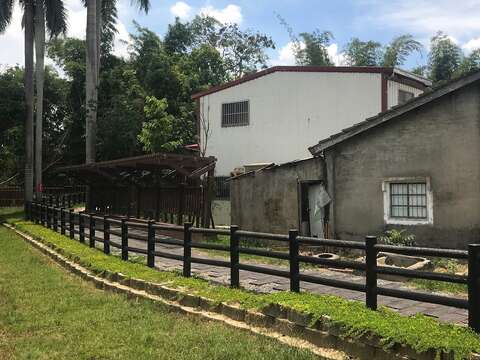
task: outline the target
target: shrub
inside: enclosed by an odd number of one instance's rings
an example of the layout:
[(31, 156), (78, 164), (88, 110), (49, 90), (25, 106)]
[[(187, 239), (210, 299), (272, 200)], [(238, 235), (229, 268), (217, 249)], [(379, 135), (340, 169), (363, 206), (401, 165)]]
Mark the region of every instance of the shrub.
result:
[(379, 237), (380, 241), (388, 245), (403, 246), (415, 246), (415, 235), (411, 234), (407, 234), (405, 229), (400, 230), (394, 229), (385, 231), (385, 234)]

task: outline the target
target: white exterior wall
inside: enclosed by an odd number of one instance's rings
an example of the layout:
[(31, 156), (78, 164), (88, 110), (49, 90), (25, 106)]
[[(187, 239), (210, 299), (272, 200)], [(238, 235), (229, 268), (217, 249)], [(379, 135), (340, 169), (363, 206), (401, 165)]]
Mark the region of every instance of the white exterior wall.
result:
[[(380, 112), (381, 108), (381, 74), (369, 73), (277, 72), (213, 93), (200, 98), (200, 112), (204, 119), (209, 121), (211, 132), (208, 140), (206, 154), (217, 157), (216, 176), (227, 176), (236, 167), (251, 163), (280, 163), (310, 157), (308, 147), (327, 137)], [(250, 113), (250, 124), (245, 126), (221, 128), (221, 113), (222, 103), (235, 102), (249, 99)], [(204, 143), (204, 131), (201, 131), (201, 142)]]
[(388, 92), (388, 101), (387, 99), (388, 108), (398, 105), (398, 96), (399, 90), (401, 90), (413, 93), (415, 97), (423, 93), (423, 91), (414, 87), (397, 82), (389, 80), (388, 80), (387, 84)]

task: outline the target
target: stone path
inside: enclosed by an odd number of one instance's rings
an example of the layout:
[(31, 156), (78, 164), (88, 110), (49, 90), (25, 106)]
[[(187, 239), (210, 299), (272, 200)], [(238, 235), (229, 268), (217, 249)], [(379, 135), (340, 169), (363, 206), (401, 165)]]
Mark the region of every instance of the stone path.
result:
[[(463, 325), (467, 325), (468, 315), (467, 310), (410, 300), (382, 296), (378, 296), (378, 304), (388, 307), (404, 315), (412, 315), (420, 313), (436, 318), (442, 321)], [(240, 283), (243, 288), (265, 293), (289, 290), (289, 279), (275, 276), (240, 270)], [(228, 285), (230, 281), (230, 269), (221, 267), (192, 263), (192, 273), (197, 276), (213, 282)], [(305, 282), (301, 282), (301, 290), (314, 293), (334, 295), (351, 300), (365, 301), (365, 293)], [(325, 278), (343, 280), (365, 284), (365, 278), (347, 271), (328, 269), (303, 270), (302, 274), (320, 276)], [(182, 269), (182, 262), (174, 260), (156, 257), (155, 262), (155, 267), (160, 270), (169, 271)], [(179, 246), (163, 244), (156, 244), (156, 250), (174, 254), (183, 255), (183, 248)], [(403, 289), (409, 289), (400, 282), (378, 279), (378, 285), (386, 288)], [(193, 248), (191, 256), (225, 260), (225, 258), (214, 257)], [(146, 249), (146, 241), (129, 239), (129, 246), (138, 248)], [(120, 244), (120, 237), (111, 234), (111, 241)], [(286, 270), (285, 267), (266, 265), (269, 268)], [(145, 231), (128, 231), (132, 233), (146, 235)], [(256, 262), (256, 266), (264, 266)], [(88, 227), (84, 230), (88, 233)], [(157, 239), (161, 237), (157, 233)]]

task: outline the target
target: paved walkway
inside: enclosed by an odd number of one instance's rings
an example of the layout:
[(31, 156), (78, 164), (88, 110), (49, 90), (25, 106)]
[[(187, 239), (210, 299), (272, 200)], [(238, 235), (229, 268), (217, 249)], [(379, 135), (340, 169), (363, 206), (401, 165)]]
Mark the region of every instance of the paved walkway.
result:
[[(378, 296), (378, 304), (386, 306), (404, 315), (410, 315), (421, 313), (438, 319), (442, 321), (463, 325), (467, 325), (468, 314), (467, 310), (440, 305), (383, 296)], [(265, 293), (289, 290), (289, 279), (280, 277), (240, 270), (240, 283), (243, 288)], [(225, 284), (230, 284), (230, 269), (228, 268), (192, 263), (192, 273), (197, 276), (216, 283)], [(351, 300), (365, 301), (365, 293), (305, 282), (301, 282), (301, 290), (308, 291), (314, 293), (336, 295)], [(303, 270), (302, 274), (320, 276), (325, 278), (343, 280), (365, 284), (364, 276), (355, 275), (349, 270), (323, 269)], [(156, 257), (155, 267), (162, 271), (182, 270), (182, 262), (174, 260)], [(156, 244), (156, 250), (174, 254), (183, 255), (183, 248), (179, 246), (163, 244)], [(398, 282), (379, 279), (377, 285), (388, 288), (413, 290)], [(191, 256), (224, 260), (226, 258), (214, 257), (193, 248)], [(129, 246), (146, 249), (146, 241), (129, 239)], [(120, 237), (111, 234), (111, 241), (120, 244)], [(264, 265), (269, 268), (288, 270), (283, 266)], [(130, 233), (146, 235), (144, 231), (129, 230)], [(256, 266), (264, 266), (256, 262)], [(112, 230), (120, 230), (112, 227)], [(157, 239), (161, 237), (157, 233)]]

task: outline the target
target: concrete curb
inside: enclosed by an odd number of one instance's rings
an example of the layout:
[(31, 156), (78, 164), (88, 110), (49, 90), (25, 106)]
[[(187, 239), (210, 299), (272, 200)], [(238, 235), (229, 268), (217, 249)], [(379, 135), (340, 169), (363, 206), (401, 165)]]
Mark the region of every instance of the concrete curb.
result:
[[(371, 334), (365, 334), (359, 338), (353, 338), (342, 328), (326, 315), (311, 325), (312, 321), (311, 315), (278, 305), (272, 304), (263, 309), (261, 313), (243, 309), (234, 305), (221, 303), (160, 284), (148, 282), (140, 279), (129, 278), (123, 274), (104, 271), (95, 273), (80, 265), (78, 257), (70, 259), (63, 250), (50, 243), (45, 243), (41, 240), (20, 231), (11, 225), (3, 223), (4, 226), (14, 231), (25, 240), (67, 270), (87, 281), (91, 282), (99, 289), (124, 294), (130, 298), (141, 298), (161, 303), (176, 311), (183, 313), (196, 315), (223, 322), (231, 326), (247, 330), (277, 339), (292, 346), (308, 349), (315, 353), (328, 359), (342, 359), (347, 358), (392, 360), (405, 359), (428, 360), (454, 360), (454, 353), (442, 353), (437, 358), (434, 350), (421, 353), (416, 352), (412, 347), (399, 344), (395, 344), (388, 349), (384, 348), (381, 339)], [(473, 353), (471, 359), (480, 360), (480, 355)]]

